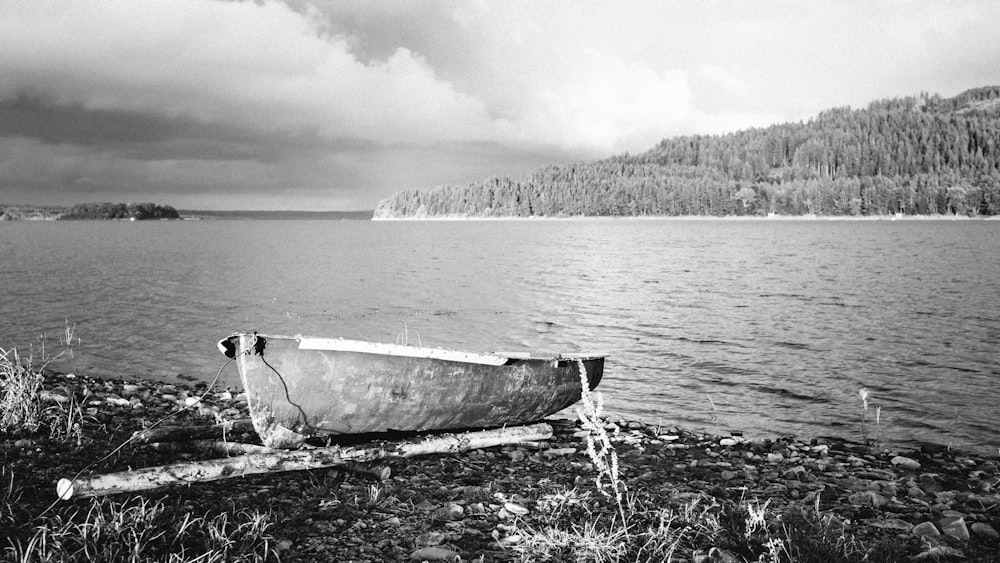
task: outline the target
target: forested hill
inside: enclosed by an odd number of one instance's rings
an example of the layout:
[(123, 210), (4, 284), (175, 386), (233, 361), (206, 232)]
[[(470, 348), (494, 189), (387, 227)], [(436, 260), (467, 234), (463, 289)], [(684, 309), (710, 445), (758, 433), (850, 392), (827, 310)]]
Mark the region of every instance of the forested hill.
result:
[(374, 218), (545, 216), (592, 216), (769, 215), (842, 215), (941, 214), (1000, 215), (1000, 85), (970, 90), (952, 98), (929, 95), (877, 101), (864, 109), (838, 108), (826, 111), (805, 123), (790, 123), (720, 135), (667, 138), (643, 154), (617, 156), (600, 161), (545, 167), (522, 179), (493, 178), (463, 186), (445, 185), (429, 191), (402, 191), (379, 203)]

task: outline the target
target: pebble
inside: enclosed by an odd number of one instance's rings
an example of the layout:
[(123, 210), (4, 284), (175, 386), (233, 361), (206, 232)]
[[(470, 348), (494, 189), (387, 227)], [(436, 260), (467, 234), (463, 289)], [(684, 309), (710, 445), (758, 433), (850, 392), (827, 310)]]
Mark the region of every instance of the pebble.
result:
[[(769, 439), (703, 435), (672, 428), (665, 431), (622, 421), (609, 430), (626, 429), (615, 439), (627, 484), (662, 489), (656, 494), (667, 503), (682, 503), (706, 496), (737, 501), (742, 498), (770, 499), (773, 513), (802, 506), (820, 511), (824, 521), (836, 522), (845, 534), (881, 535), (884, 539), (909, 536), (916, 552), (922, 544), (923, 551), (910, 559), (932, 561), (957, 557), (956, 545), (972, 552), (997, 543), (1000, 524), (1000, 472), (995, 461), (958, 457), (944, 448), (926, 449), (906, 455), (868, 450), (861, 446), (832, 440), (823, 444), (789, 438)], [(309, 526), (329, 526), (342, 533), (350, 528), (371, 552), (359, 556), (366, 561), (393, 552), (378, 545), (389, 541), (398, 551), (389, 560), (461, 561), (461, 555), (452, 548), (457, 543), (480, 559), (491, 537), (496, 548), (505, 549), (525, 544), (524, 527), (545, 519), (552, 510), (539, 495), (541, 480), (554, 480), (557, 472), (572, 472), (579, 487), (592, 487), (594, 470), (572, 445), (590, 433), (567, 424), (550, 443), (471, 451), (464, 455), (471, 469), (458, 473), (459, 462), (451, 462), (447, 476), (437, 475), (429, 469), (408, 480), (422, 494), (402, 499), (414, 510), (398, 512), (389, 505), (380, 508), (372, 519), (309, 519)], [(242, 394), (209, 393), (200, 405), (193, 392), (166, 386), (130, 386), (96, 383), (84, 409), (90, 415), (109, 410), (99, 403), (134, 408), (142, 405), (151, 410), (172, 408), (176, 401), (201, 407), (187, 413), (236, 418)], [(725, 560), (726, 551), (716, 549), (695, 554), (694, 560), (707, 563)], [(499, 493), (496, 483), (522, 483), (522, 469), (527, 469), (519, 494)], [(279, 551), (304, 552), (305, 539), (296, 538)], [(589, 500), (567, 497), (554, 502), (555, 507)], [(32, 440), (18, 440), (13, 447), (33, 448)], [(346, 493), (359, 485), (345, 482), (339, 486)], [(278, 491), (266, 489), (258, 494), (278, 498)], [(329, 552), (332, 559), (357, 559), (338, 557), (348, 552)], [(33, 450), (15, 455), (35, 458)], [(471, 547), (481, 538), (481, 548)], [(163, 402), (165, 392), (174, 396)]]
[(64, 404), (68, 402), (69, 398), (66, 394), (56, 391), (44, 390), (40, 392), (39, 397), (42, 402), (52, 402), (60, 404)]
[(860, 506), (880, 507), (886, 504), (887, 500), (885, 497), (873, 491), (859, 491), (848, 496), (848, 502), (853, 505)]
[(448, 549), (437, 547), (425, 547), (413, 551), (410, 555), (410, 561), (443, 561), (456, 562), (461, 561), (461, 556), (456, 552)]
[(995, 528), (988, 524), (980, 522), (977, 522), (972, 524), (970, 528), (972, 533), (973, 534), (980, 537), (990, 539), (1000, 539), (1000, 534)]
[(964, 553), (960, 550), (943, 545), (940, 545), (931, 547), (910, 559), (914, 561), (930, 561), (937, 562), (950, 559), (965, 559)]
[(867, 520), (866, 523), (871, 526), (882, 529), (895, 530), (905, 532), (911, 532), (914, 527), (913, 525), (903, 520), (896, 518), (887, 518), (885, 519), (877, 519)]
[(712, 547), (706, 552), (699, 550), (692, 555), (692, 563), (742, 563), (746, 560), (734, 553), (717, 547)]
[(464, 507), (461, 505), (452, 503), (445, 507), (444, 509), (447, 519), (451, 520), (455, 520), (460, 519), (464, 516)]
[(901, 467), (901, 468), (913, 471), (919, 470), (921, 466), (919, 462), (911, 458), (903, 456), (894, 456), (890, 461), (892, 465)]
[(807, 473), (806, 467), (799, 465), (785, 471), (782, 476), (786, 479), (800, 479), (804, 477)]
[(507, 454), (512, 461), (516, 462), (523, 461), (526, 457), (526, 453), (522, 450), (519, 449), (508, 452)]
[(509, 513), (516, 516), (524, 516), (528, 514), (529, 510), (525, 507), (519, 504), (511, 502), (508, 502), (504, 504), (503, 508)]
[(916, 536), (930, 536), (934, 537), (942, 535), (941, 534), (937, 527), (933, 523), (926, 521), (916, 525), (912, 528), (911, 533)]
[(115, 406), (126, 407), (131, 407), (131, 402), (127, 399), (125, 399), (117, 395), (112, 394), (104, 397), (104, 401)]
[(953, 537), (962, 541), (966, 541), (970, 539), (970, 534), (963, 517), (947, 517), (939, 520), (940, 531), (945, 535)]
[(438, 546), (444, 544), (447, 540), (447, 536), (441, 532), (431, 531), (420, 535), (414, 540), (414, 545), (423, 547), (430, 546)]

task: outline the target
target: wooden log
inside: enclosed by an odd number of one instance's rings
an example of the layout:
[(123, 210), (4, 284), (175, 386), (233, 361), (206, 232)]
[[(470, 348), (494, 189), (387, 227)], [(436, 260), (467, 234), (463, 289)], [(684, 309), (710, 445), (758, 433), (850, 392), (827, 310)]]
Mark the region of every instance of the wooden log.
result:
[(58, 497), (63, 500), (75, 497), (88, 497), (154, 489), (173, 484), (204, 482), (263, 473), (293, 471), (332, 467), (342, 467), (348, 464), (374, 461), (379, 459), (404, 458), (439, 453), (454, 453), (506, 444), (550, 439), (554, 430), (546, 422), (530, 425), (458, 434), (445, 434), (409, 440), (347, 447), (337, 446), (307, 450), (265, 452), (212, 460), (187, 462), (123, 472), (60, 480), (56, 488)]
[(277, 450), (260, 445), (212, 440), (195, 440), (191, 441), (152, 442), (146, 447), (162, 452), (190, 452), (225, 455), (229, 456), (238, 455), (281, 452)]
[(254, 434), (255, 430), (249, 418), (244, 420), (229, 421), (213, 425), (153, 428), (135, 432), (132, 437), (133, 442), (145, 443), (177, 441), (214, 438), (224, 438), (229, 435), (242, 434)]
[[(265, 454), (283, 453), (287, 451), (268, 448), (264, 446), (234, 442), (226, 442), (206, 440), (187, 442), (156, 442), (149, 444), (150, 448), (163, 452), (192, 452), (228, 455)], [(360, 463), (347, 463), (338, 468), (354, 473), (367, 476), (380, 481), (386, 481), (391, 473), (390, 468), (383, 466), (370, 466)]]

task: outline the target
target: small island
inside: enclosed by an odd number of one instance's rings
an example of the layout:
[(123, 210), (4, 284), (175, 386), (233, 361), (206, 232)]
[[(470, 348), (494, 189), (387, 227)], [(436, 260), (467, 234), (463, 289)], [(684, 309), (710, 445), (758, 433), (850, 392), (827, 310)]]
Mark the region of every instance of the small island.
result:
[(35, 221), (54, 220), (134, 220), (181, 219), (180, 215), (174, 207), (148, 203), (85, 203), (75, 205), (69, 208), (52, 206), (29, 206), (25, 205), (13, 206), (0, 206), (0, 221), (7, 220), (31, 220)]

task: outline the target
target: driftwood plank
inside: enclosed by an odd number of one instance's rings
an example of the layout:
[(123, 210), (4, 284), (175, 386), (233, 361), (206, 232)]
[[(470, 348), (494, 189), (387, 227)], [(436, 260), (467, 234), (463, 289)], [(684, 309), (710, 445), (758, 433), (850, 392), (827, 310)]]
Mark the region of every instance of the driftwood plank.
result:
[[(283, 450), (278, 450), (258, 445), (233, 442), (227, 442), (207, 440), (198, 440), (189, 442), (155, 442), (148, 445), (152, 449), (163, 452), (192, 452), (216, 454), (230, 456), (252, 454), (276, 454), (287, 453)], [(364, 475), (383, 482), (388, 479), (391, 472), (388, 467), (380, 466), (372, 466), (360, 463), (347, 463), (337, 468), (354, 473)]]
[(213, 425), (155, 428), (135, 432), (132, 437), (133, 442), (146, 443), (193, 440), (198, 439), (221, 438), (235, 434), (251, 434), (255, 432), (254, 428), (250, 419), (229, 421)]
[(154, 442), (147, 445), (148, 448), (161, 452), (193, 452), (209, 454), (216, 454), (230, 456), (237, 455), (271, 453), (283, 451), (259, 445), (213, 440), (195, 440), (189, 441)]
[(348, 464), (374, 461), (379, 459), (404, 458), (437, 453), (455, 453), (500, 445), (549, 439), (552, 435), (552, 427), (544, 422), (531, 425), (459, 434), (445, 434), (409, 440), (363, 446), (342, 447), (337, 446), (307, 450), (264, 452), (212, 460), (187, 462), (123, 472), (83, 477), (73, 480), (62, 478), (57, 485), (57, 494), (62, 501), (74, 497), (88, 497), (154, 489), (173, 484), (204, 482), (263, 473), (292, 471), (332, 467), (342, 467)]

